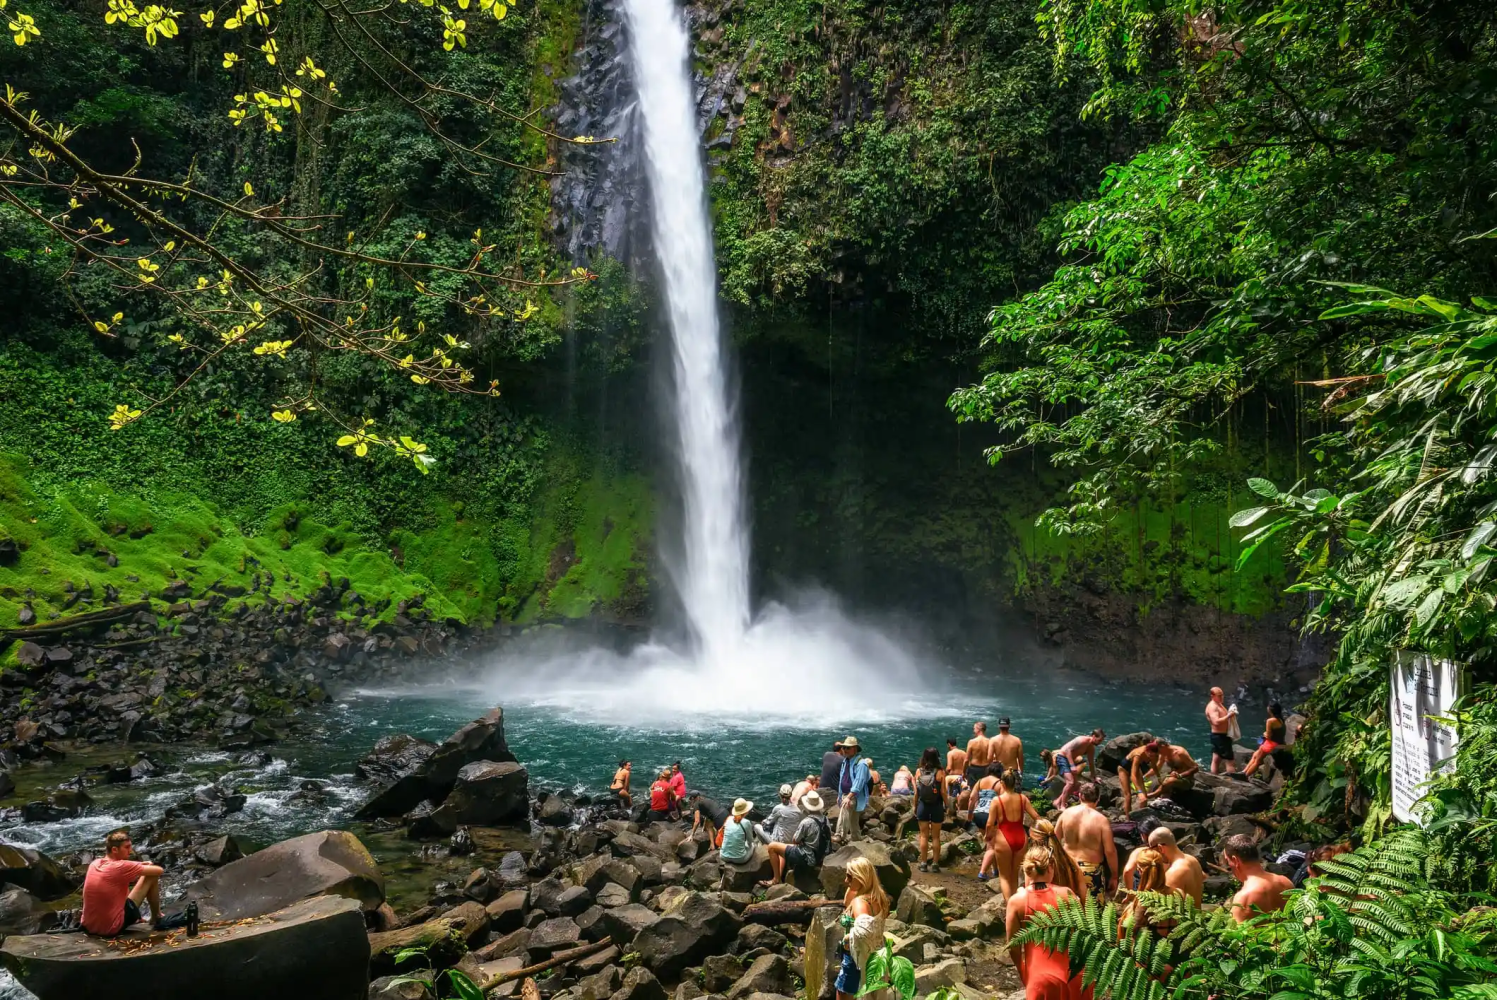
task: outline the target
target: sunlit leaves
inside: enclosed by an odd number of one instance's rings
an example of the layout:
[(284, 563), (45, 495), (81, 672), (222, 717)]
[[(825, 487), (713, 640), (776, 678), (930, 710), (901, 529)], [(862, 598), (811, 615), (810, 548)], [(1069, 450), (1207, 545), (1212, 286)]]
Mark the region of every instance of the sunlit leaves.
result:
[(130, 0), (110, 0), (104, 17), (107, 24), (121, 23), (128, 26), (142, 29), (149, 45), (156, 45), (158, 38), (175, 38), (179, 30), (177, 19), (183, 15), (180, 11), (154, 4), (139, 8)]
[(286, 353), (293, 345), (293, 340), (269, 340), (253, 347), (253, 354), (267, 356), (273, 355), (282, 358), (286, 358)]
[(127, 404), (118, 404), (108, 418), (109, 430), (116, 431), (122, 429), (125, 425), (137, 419), (142, 415), (142, 410), (132, 409)]
[(17, 12), (8, 19), (7, 26), (12, 35), (14, 43), (18, 46), (24, 46), (29, 39), (40, 36), (40, 30), (31, 15)]

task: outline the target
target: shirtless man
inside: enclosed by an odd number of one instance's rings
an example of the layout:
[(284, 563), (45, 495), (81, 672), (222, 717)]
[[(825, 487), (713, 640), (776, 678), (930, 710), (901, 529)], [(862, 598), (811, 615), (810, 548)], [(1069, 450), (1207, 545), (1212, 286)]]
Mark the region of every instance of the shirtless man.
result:
[(1224, 702), (1224, 694), (1221, 688), (1214, 687), (1210, 689), (1210, 698), (1205, 709), (1205, 714), (1210, 726), (1212, 754), (1211, 773), (1232, 773), (1235, 769), (1235, 757), (1232, 740), (1229, 735), (1230, 713)]
[(991, 742), (986, 734), (986, 722), (980, 721), (973, 724), (974, 738), (967, 744), (965, 774), (969, 785), (975, 786), (978, 781), (986, 775), (988, 766), (992, 759)]
[(1004, 770), (1016, 770), (1019, 780), (1018, 789), (1023, 790), (1024, 754), (1022, 740), (1010, 733), (1010, 718), (1004, 717), (999, 719), (999, 734), (990, 741), (991, 760), (995, 760), (1004, 766)]
[(1122, 807), (1125, 818), (1132, 812), (1135, 794), (1140, 809), (1146, 806), (1149, 795), (1147, 784), (1150, 776), (1159, 779), (1158, 769), (1161, 750), (1168, 745), (1165, 741), (1156, 739), (1129, 752), (1117, 771), (1122, 795)]
[(1243, 884), (1232, 900), (1232, 915), (1240, 924), (1260, 912), (1276, 912), (1285, 906), (1284, 894), (1293, 888), (1291, 880), (1283, 876), (1267, 872), (1263, 866), (1259, 847), (1250, 837), (1241, 834), (1228, 837), (1222, 848), (1223, 856), (1234, 878)]
[(967, 763), (967, 754), (965, 750), (959, 748), (955, 738), (948, 738), (947, 743), (948, 748), (946, 760), (946, 772), (948, 779), (953, 776), (964, 776)]
[(1168, 828), (1162, 826), (1149, 833), (1148, 846), (1159, 852), (1169, 866), (1166, 873), (1166, 886), (1192, 900), (1198, 909), (1202, 903), (1205, 877), (1200, 861), (1179, 849), (1174, 833)]
[(1200, 771), (1200, 766), (1184, 746), (1168, 744), (1160, 751), (1158, 767), (1161, 771), (1167, 765), (1169, 770), (1169, 776), (1160, 780), (1159, 794), (1168, 797), (1176, 790), (1192, 787), (1194, 776)]
[(1066, 782), (1055, 804), (1058, 809), (1064, 810), (1071, 796), (1076, 793), (1079, 777), (1079, 768), (1083, 758), (1088, 765), (1089, 780), (1096, 781), (1096, 748), (1105, 738), (1105, 733), (1100, 727), (1088, 734), (1075, 737), (1054, 753), (1053, 759), (1059, 776)]
[(1079, 803), (1062, 812), (1055, 825), (1056, 833), (1068, 855), (1075, 861), (1089, 882), (1091, 894), (1103, 900), (1117, 888), (1117, 876), (1120, 869), (1110, 821), (1097, 807), (1100, 794), (1098, 786), (1092, 781), (1081, 785)]

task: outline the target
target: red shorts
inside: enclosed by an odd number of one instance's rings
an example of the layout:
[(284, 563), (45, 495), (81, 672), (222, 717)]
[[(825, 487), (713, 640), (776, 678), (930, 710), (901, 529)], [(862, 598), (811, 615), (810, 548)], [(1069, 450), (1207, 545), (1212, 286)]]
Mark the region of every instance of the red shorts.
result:
[(1269, 753), (1279, 748), (1280, 744), (1276, 742), (1268, 740), (1264, 740), (1260, 745), (1260, 750), (1265, 753)]

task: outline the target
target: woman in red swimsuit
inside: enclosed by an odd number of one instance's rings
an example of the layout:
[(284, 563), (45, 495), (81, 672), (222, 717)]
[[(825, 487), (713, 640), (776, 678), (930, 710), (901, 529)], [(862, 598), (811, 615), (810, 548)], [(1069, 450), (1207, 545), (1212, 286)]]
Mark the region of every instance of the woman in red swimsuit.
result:
[(1002, 774), (1000, 782), (1002, 790), (994, 799), (990, 807), (987, 831), (987, 851), (982, 867), (986, 868), (996, 861), (1002, 891), (1005, 897), (1012, 897), (1018, 886), (1018, 868), (1027, 846), (1028, 838), (1024, 820), (1026, 815), (1035, 822), (1040, 819), (1029, 798), (1017, 790), (1019, 777), (1017, 770), (1009, 769)]
[[(1084, 1000), (1092, 991), (1081, 992), (1081, 975), (1071, 976), (1069, 955), (1064, 951), (1053, 951), (1037, 943), (1011, 949), (1014, 967), (1025, 987), (1025, 1000)], [(1048, 910), (1074, 895), (1069, 889), (1049, 884), (1055, 859), (1049, 848), (1038, 846), (1029, 850), (1023, 862), (1027, 885), (1008, 897), (1006, 913), (1006, 932), (1011, 942), (1035, 914)]]

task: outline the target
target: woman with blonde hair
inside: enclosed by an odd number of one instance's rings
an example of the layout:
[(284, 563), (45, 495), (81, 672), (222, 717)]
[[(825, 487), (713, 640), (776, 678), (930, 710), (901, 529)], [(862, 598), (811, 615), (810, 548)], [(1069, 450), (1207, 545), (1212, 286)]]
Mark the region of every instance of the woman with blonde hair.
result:
[(1089, 891), (1089, 883), (1075, 862), (1064, 849), (1051, 821), (1047, 819), (1039, 819), (1029, 829), (1027, 852), (1042, 848), (1049, 849), (1055, 862), (1051, 883), (1071, 890), (1085, 900)]
[(1167, 885), (1167, 875), (1169, 864), (1159, 851), (1146, 847), (1138, 852), (1135, 862), (1137, 874), (1137, 889), (1125, 892), (1129, 897), (1122, 907), (1119, 920), (1120, 931), (1130, 923), (1150, 928), (1162, 937), (1167, 935), (1173, 924), (1154, 921), (1139, 901), (1138, 894), (1146, 892), (1164, 894), (1182, 894)]
[[(1071, 977), (1069, 955), (1064, 951), (1053, 951), (1036, 942), (1010, 949), (1015, 969), (1024, 985), (1026, 1000), (1078, 1000), (1081, 992), (1081, 976)], [(1025, 854), (1022, 866), (1027, 884), (1009, 897), (1006, 912), (1006, 933), (1011, 942), (1035, 914), (1051, 909), (1065, 899), (1074, 897), (1074, 892), (1051, 883), (1056, 858), (1047, 847), (1033, 847)]]
[[(842, 965), (834, 983), (838, 1000), (852, 1000), (859, 995), (869, 957), (884, 945), (884, 929), (890, 907), (889, 898), (882, 888), (873, 864), (866, 857), (858, 857), (848, 864), (845, 874), (846, 893), (844, 899), (845, 911), (841, 919), (846, 934), (839, 946)], [(869, 995), (877, 998), (882, 990)]]

